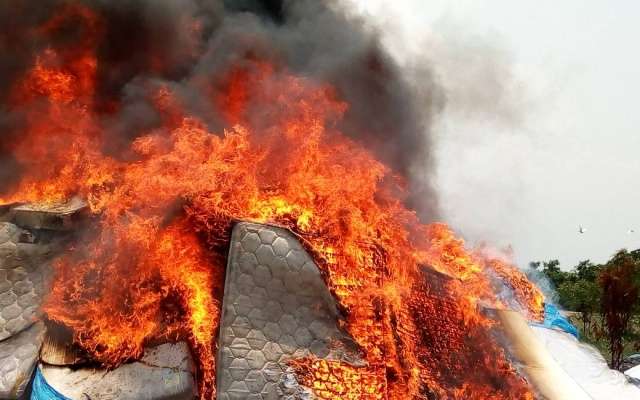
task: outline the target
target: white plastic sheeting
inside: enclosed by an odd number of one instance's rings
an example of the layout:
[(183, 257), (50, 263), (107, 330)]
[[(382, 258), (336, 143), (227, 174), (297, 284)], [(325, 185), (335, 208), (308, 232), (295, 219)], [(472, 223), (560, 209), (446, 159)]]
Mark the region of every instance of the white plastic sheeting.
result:
[(640, 365), (638, 365), (625, 371), (624, 374), (631, 378), (635, 379), (639, 381), (640, 381)]
[(537, 326), (531, 326), (533, 331), (540, 342), (544, 343), (548, 351), (557, 362), (577, 384), (595, 400), (640, 400), (640, 388), (629, 382), (623, 373), (610, 369), (602, 356), (596, 349), (579, 341), (570, 334), (560, 331)]

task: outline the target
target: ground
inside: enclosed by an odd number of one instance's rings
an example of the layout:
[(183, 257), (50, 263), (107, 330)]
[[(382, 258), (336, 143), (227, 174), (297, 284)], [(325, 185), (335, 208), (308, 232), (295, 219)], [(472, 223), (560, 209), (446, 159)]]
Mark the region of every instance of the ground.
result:
[[(581, 340), (592, 345), (598, 349), (607, 361), (610, 361), (610, 352), (608, 346), (608, 342), (605, 336), (599, 334), (597, 326), (601, 326), (601, 317), (598, 315), (594, 315), (591, 329), (587, 331), (584, 330), (581, 316), (577, 313), (569, 316), (570, 321), (579, 329)], [(632, 354), (640, 352), (640, 316), (636, 316), (632, 318), (631, 324), (630, 333), (626, 338), (624, 348), (624, 356), (625, 358)]]

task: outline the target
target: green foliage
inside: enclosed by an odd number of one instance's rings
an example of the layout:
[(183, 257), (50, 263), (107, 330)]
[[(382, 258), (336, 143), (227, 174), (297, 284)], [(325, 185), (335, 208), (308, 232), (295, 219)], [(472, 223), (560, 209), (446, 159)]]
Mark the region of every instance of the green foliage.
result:
[(582, 331), (587, 331), (591, 328), (592, 317), (593, 313), (597, 312), (600, 306), (601, 291), (599, 286), (596, 282), (582, 279), (576, 280), (567, 280), (558, 287), (557, 291), (563, 307), (568, 310), (572, 310), (581, 313), (581, 319), (583, 324)]
[(580, 312), (587, 311), (596, 311), (599, 306), (599, 300), (601, 295), (600, 288), (596, 282), (584, 280), (567, 280), (558, 287), (557, 291), (562, 302), (562, 306), (567, 309)]
[(588, 260), (582, 261), (570, 271), (565, 271), (561, 269), (558, 259), (542, 262), (539, 261), (530, 263), (531, 270), (528, 276), (537, 277), (541, 275), (547, 278), (557, 292), (559, 305), (565, 309), (579, 312), (590, 311), (592, 312), (598, 309), (601, 293), (597, 283), (597, 279), (603, 266), (594, 264)]
[(595, 282), (602, 267), (603, 266), (593, 264), (589, 260), (585, 260), (580, 262), (575, 268), (575, 274), (577, 279), (591, 282)]
[(563, 284), (568, 278), (568, 273), (561, 270), (560, 266), (560, 262), (557, 260), (551, 260), (547, 262), (543, 262), (542, 271), (556, 288)]
[(640, 249), (634, 251), (620, 250), (605, 264), (599, 265), (586, 260), (581, 262), (569, 271), (562, 270), (557, 260), (530, 262), (530, 270), (526, 275), (535, 280), (543, 276), (551, 283), (556, 290), (557, 296), (556, 301), (562, 308), (575, 312), (576, 319), (582, 322), (581, 331), (585, 338), (593, 343), (597, 343), (600, 348), (607, 347), (605, 352), (610, 358), (612, 368), (619, 368), (623, 356), (628, 349), (640, 346), (640, 339), (632, 321), (640, 319)]

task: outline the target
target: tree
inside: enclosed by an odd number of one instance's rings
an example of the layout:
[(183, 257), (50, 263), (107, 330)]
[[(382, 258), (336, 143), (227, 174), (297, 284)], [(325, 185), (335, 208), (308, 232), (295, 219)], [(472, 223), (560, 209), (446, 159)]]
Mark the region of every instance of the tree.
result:
[(596, 282), (597, 278), (602, 266), (591, 263), (589, 259), (581, 262), (575, 267), (575, 271), (579, 280), (584, 280), (590, 282)]
[(597, 311), (600, 304), (600, 288), (596, 282), (582, 279), (576, 280), (568, 280), (559, 286), (557, 291), (560, 299), (561, 304), (565, 309), (580, 312), (583, 325), (583, 331), (586, 335), (590, 331), (593, 313)]
[(560, 267), (560, 262), (557, 260), (544, 261), (542, 271), (544, 275), (546, 275), (556, 289), (563, 283), (566, 281), (569, 273), (562, 271)]
[(543, 271), (547, 273), (557, 273), (561, 272), (560, 266), (560, 262), (556, 259), (552, 260), (543, 262)]
[(633, 314), (638, 300), (639, 290), (638, 278), (640, 267), (640, 262), (634, 256), (626, 250), (620, 250), (605, 266), (597, 280), (602, 291), (601, 302), (601, 311), (603, 318), (603, 323), (607, 336), (611, 358), (610, 364), (612, 368), (619, 369), (621, 365), (624, 347), (624, 337), (629, 331), (629, 322)]

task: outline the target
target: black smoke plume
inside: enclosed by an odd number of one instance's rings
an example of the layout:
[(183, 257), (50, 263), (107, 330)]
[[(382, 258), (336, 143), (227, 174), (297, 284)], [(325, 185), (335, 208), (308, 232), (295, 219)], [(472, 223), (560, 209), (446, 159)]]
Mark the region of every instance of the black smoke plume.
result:
[[(230, 68), (252, 58), (271, 61), (307, 78), (330, 84), (336, 88), (338, 96), (350, 104), (340, 129), (368, 147), (399, 174), (409, 178), (411, 196), (407, 201), (428, 222), (438, 217), (437, 198), (431, 180), (433, 161), (430, 129), (434, 116), (441, 107), (441, 91), (435, 83), (427, 66), (419, 84), (411, 80), (383, 48), (377, 33), (362, 20), (350, 15), (344, 6), (334, 1), (302, 0), (229, 0), (223, 1), (201, 0), (77, 0), (5, 0), (0, 5), (0, 189), (0, 193), (8, 192), (19, 179), (21, 167), (11, 154), (12, 142), (19, 140), (22, 121), (21, 110), (11, 105), (10, 89), (33, 64), (35, 55), (46, 48), (67, 49), (94, 37), (97, 41), (98, 79), (94, 103), (113, 135), (104, 151), (126, 158), (122, 151), (132, 139), (160, 123), (160, 118), (149, 103), (148, 89), (161, 84), (169, 85), (180, 95), (191, 111), (219, 132), (222, 124), (217, 112), (204, 105), (203, 96), (192, 83), (198, 79), (220, 80)], [(70, 4), (81, 4), (90, 8), (101, 17), (99, 35), (72, 17), (59, 24), (54, 33), (44, 38), (37, 34), (39, 27), (59, 10)], [(187, 21), (198, 21), (198, 34), (195, 43)], [(110, 111), (110, 104), (121, 104), (116, 113)]]

